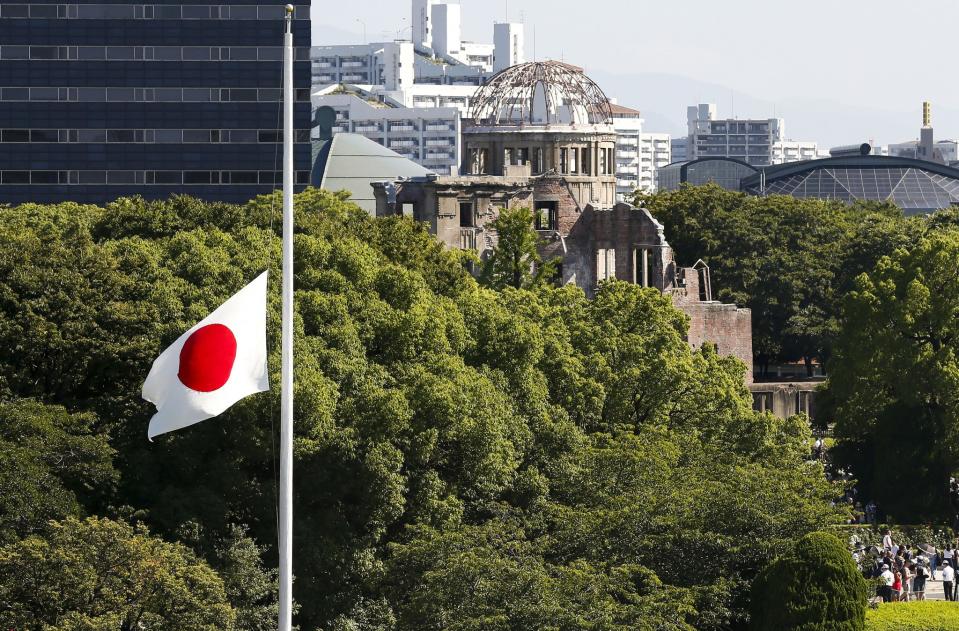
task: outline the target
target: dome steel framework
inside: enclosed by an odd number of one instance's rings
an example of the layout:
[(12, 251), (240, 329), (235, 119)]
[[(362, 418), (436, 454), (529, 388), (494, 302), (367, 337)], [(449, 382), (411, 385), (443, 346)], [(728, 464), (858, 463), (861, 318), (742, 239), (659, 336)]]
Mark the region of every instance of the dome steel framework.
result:
[(601, 88), (578, 68), (562, 62), (548, 61), (517, 64), (498, 73), (476, 92), (471, 103), (470, 114), (475, 123), (480, 125), (604, 124), (612, 120), (612, 113), (609, 100)]

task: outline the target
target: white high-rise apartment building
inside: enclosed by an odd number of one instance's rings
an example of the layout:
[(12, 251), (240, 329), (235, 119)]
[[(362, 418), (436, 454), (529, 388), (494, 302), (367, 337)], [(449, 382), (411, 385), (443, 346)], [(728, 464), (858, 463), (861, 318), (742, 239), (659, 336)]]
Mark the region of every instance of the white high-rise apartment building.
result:
[(494, 51), (493, 72), (499, 72), (507, 68), (525, 62), (525, 47), (523, 23), (494, 23)]
[(612, 104), (613, 125), (617, 135), (616, 161), (617, 195), (618, 201), (629, 201), (634, 191), (638, 189), (648, 192), (656, 191), (656, 173), (657, 169), (671, 162), (671, 143), (669, 134), (643, 132), (643, 120), (638, 110)]
[(780, 164), (805, 160), (812, 160), (823, 157), (816, 142), (796, 141), (785, 140), (775, 142), (772, 146), (772, 164)]
[(453, 107), (393, 107), (388, 103), (369, 98), (369, 94), (354, 88), (347, 94), (338, 86), (331, 86), (312, 94), (313, 109), (328, 106), (336, 112), (336, 121), (332, 133), (346, 132), (360, 134), (441, 175), (454, 175), (458, 173), (461, 157), (461, 122), (460, 111)]
[(433, 7), (435, 0), (412, 0), (412, 30), (411, 32), (412, 42), (417, 49), (432, 50), (433, 45), (431, 16)]
[(708, 157), (725, 157), (736, 158), (755, 166), (764, 166), (817, 158), (821, 156), (817, 143), (809, 141), (793, 141), (785, 137), (785, 124), (783, 118), (753, 119), (718, 119), (716, 104), (700, 104), (687, 107), (688, 142), (686, 160)]

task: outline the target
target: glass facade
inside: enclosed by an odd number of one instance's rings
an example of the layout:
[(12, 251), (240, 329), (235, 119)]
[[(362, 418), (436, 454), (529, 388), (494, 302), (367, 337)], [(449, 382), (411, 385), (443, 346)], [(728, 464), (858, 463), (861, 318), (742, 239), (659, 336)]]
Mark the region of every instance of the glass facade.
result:
[[(834, 199), (850, 202), (859, 199), (865, 200), (888, 201), (902, 208), (906, 214), (932, 211), (959, 205), (959, 171), (940, 166), (935, 169), (953, 173), (938, 172), (920, 167), (917, 160), (915, 166), (897, 166), (892, 164), (885, 168), (876, 164), (836, 167), (815, 167), (816, 162), (810, 162), (810, 168), (781, 177), (767, 176), (764, 194), (784, 194), (801, 198)], [(756, 195), (763, 193), (755, 176), (743, 183), (745, 192)]]
[[(155, 200), (179, 192), (210, 200), (241, 202), (274, 189), (282, 182), (281, 119), (282, 52), (285, 0), (226, 0), (214, 4), (206, 0), (170, 0), (149, 2), (0, 2), (0, 203), (76, 201), (102, 204), (122, 196), (138, 195)], [(308, 185), (311, 166), (310, 43), (309, 0), (297, 0), (293, 29), (295, 46), (294, 163), (297, 191)]]

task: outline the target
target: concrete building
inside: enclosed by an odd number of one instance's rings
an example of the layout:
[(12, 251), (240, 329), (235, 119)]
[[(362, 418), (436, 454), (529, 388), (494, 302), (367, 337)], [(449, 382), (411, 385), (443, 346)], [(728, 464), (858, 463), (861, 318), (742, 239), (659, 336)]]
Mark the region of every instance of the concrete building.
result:
[(682, 136), (671, 139), (671, 157), (673, 162), (689, 161), (689, 140), (688, 136)]
[(823, 154), (818, 147), (818, 143), (809, 141), (801, 141), (781, 140), (772, 144), (772, 151), (771, 164), (781, 164), (806, 160), (812, 160), (828, 156)]
[[(274, 190), (282, 178), (276, 158), (283, 135), (277, 132), (282, 68), (285, 3), (279, 0), (251, 2), (58, 2), (54, 0), (0, 1), (0, 204), (75, 202), (104, 204), (124, 195), (164, 200), (174, 194), (186, 194), (209, 200), (241, 203)], [(294, 163), (296, 190), (307, 187), (311, 168), (310, 123), (310, 1), (296, 1), (292, 28), (295, 48)]]
[(509, 24), (501, 36), (496, 34), (500, 31), (494, 25), (494, 44), (490, 44), (467, 41), (462, 39), (462, 5), (458, 3), (445, 3), (432, 0), (414, 0), (412, 4), (412, 37), (414, 46), (418, 53), (438, 60), (443, 63), (459, 64), (480, 69), (484, 73), (494, 73), (497, 40), (502, 47), (498, 56), (505, 61), (513, 57), (515, 63), (522, 62), (522, 46), (523, 24)]
[[(687, 107), (688, 146), (685, 160), (713, 157), (728, 157), (738, 159), (755, 166), (764, 166), (820, 157), (817, 142), (795, 141), (785, 138), (785, 121), (781, 118), (755, 119), (718, 119), (716, 104), (700, 104)], [(674, 153), (674, 160), (680, 159)]]
[(412, 42), (417, 49), (424, 51), (431, 51), (433, 46), (432, 19), (432, 11), (436, 0), (412, 0), (412, 17), (411, 32)]
[(503, 22), (494, 24), (494, 51), (493, 72), (499, 72), (509, 67), (525, 62), (525, 53), (524, 28), (522, 23)]
[(670, 134), (649, 133), (643, 132), (643, 120), (640, 111), (611, 103), (613, 126), (617, 136), (616, 167), (618, 201), (629, 201), (634, 191), (638, 189), (648, 193), (656, 190), (656, 173), (658, 168), (665, 166), (671, 162)]
[(557, 61), (516, 65), (483, 87), (474, 98), (470, 118), (463, 124), (463, 174), (456, 176), (432, 176), (373, 183), (378, 217), (404, 213), (426, 223), (434, 235), (448, 246), (475, 251), (480, 258), (488, 257), (499, 237), (489, 225), (503, 208), (528, 207), (534, 211), (534, 227), (542, 238), (541, 255), (558, 263), (557, 282), (577, 285), (591, 295), (602, 281), (614, 278), (654, 288), (672, 296), (675, 305), (690, 316), (689, 344), (714, 343), (721, 354), (738, 357), (750, 368), (752, 364), (750, 311), (714, 301), (707, 267), (678, 268), (661, 226), (646, 210), (616, 201), (616, 161), (617, 139), (610, 104), (600, 88), (575, 67)]
[(314, 110), (328, 106), (336, 113), (333, 133), (349, 133), (361, 135), (424, 167), (434, 173), (448, 175), (457, 173), (462, 159), (460, 138), (461, 121), (459, 109), (452, 107), (403, 107), (391, 106), (392, 100), (378, 100), (374, 95), (352, 86), (331, 86), (313, 93), (312, 100)]
[(415, 54), (413, 42), (404, 41), (389, 42), (357, 45), (319, 46), (311, 48), (311, 59), (312, 77), (314, 89), (333, 84), (377, 85), (390, 92), (401, 91), (411, 87), (415, 79)]

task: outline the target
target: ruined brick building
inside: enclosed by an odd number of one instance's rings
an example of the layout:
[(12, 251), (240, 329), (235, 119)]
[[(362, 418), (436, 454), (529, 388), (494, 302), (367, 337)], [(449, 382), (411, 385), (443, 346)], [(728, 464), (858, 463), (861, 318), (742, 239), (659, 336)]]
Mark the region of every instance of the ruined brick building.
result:
[(475, 250), (482, 259), (488, 256), (498, 238), (488, 226), (502, 208), (527, 207), (533, 209), (535, 226), (542, 240), (541, 254), (547, 259), (558, 259), (561, 282), (575, 284), (591, 295), (601, 281), (614, 278), (657, 289), (672, 296), (675, 305), (690, 317), (689, 342), (695, 348), (707, 342), (716, 344), (720, 354), (736, 356), (748, 365), (747, 380), (752, 380), (751, 311), (713, 301), (708, 267), (679, 268), (661, 226), (646, 209), (616, 202), (615, 158), (616, 144), (609, 101), (601, 89), (578, 68), (559, 62), (534, 62), (514, 66), (493, 77), (474, 97), (470, 120), (463, 122), (463, 162), (460, 176), (423, 176), (373, 184), (378, 216), (404, 213), (427, 223), (435, 236), (451, 247)]

